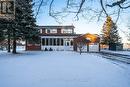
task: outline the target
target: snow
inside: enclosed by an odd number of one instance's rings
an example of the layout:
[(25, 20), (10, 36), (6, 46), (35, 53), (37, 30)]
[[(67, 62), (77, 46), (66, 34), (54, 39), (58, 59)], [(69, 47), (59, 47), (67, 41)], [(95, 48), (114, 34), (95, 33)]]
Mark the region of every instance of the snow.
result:
[(130, 51), (116, 51), (106, 50), (102, 50), (100, 51), (106, 52), (119, 54), (130, 55)]
[(123, 63), (103, 58), (102, 57), (102, 56), (96, 53), (84, 53), (81, 55), (78, 53), (70, 51), (54, 51), (50, 52), (38, 51), (34, 51), (30, 52), (26, 51), (21, 51), (21, 53), (19, 54), (14, 55), (9, 53), (1, 52), (0, 53), (0, 87), (129, 87), (130, 85), (130, 65), (128, 64)]

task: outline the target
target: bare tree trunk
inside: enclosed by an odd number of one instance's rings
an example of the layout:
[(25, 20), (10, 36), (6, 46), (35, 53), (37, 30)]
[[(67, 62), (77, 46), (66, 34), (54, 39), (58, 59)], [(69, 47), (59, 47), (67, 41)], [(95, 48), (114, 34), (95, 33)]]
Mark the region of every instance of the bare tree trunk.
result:
[(87, 43), (87, 52), (89, 52), (89, 43)]
[(99, 53), (101, 49), (100, 43), (99, 44)]
[(27, 51), (28, 50), (27, 45), (28, 43), (26, 38), (25, 43), (25, 50)]
[(8, 28), (8, 52), (10, 52), (10, 30)]
[(80, 49), (80, 56), (82, 52), (81, 47), (80, 46), (79, 51)]
[(16, 33), (15, 35), (16, 31), (15, 33), (15, 28), (13, 28), (13, 48), (12, 53), (16, 54), (17, 53), (16, 50)]
[(10, 35), (8, 35), (8, 52), (10, 52)]
[(16, 39), (13, 39), (13, 49), (12, 53), (16, 54), (17, 53), (16, 50)]

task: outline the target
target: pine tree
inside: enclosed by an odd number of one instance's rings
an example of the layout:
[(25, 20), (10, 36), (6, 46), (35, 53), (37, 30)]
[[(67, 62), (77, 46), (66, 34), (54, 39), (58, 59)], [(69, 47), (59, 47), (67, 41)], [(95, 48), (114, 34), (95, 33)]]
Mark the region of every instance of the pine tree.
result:
[(2, 42), (4, 40), (3, 31), (4, 30), (0, 29), (0, 42)]
[(116, 24), (112, 21), (111, 17), (108, 16), (103, 26), (102, 33), (102, 39), (101, 43), (104, 44), (109, 45), (111, 43), (120, 43), (120, 38), (117, 28)]
[(13, 46), (13, 51), (11, 52), (16, 53), (16, 40), (19, 39), (25, 39), (27, 40), (39, 34), (38, 33), (38, 32), (36, 28), (35, 29), (36, 25), (35, 23), (36, 21), (34, 17), (33, 18), (33, 13), (32, 9), (33, 7), (32, 0), (21, 0), (23, 1), (19, 0), (16, 0), (16, 10), (14, 23), (12, 23), (13, 27), (12, 30)]
[(10, 32), (12, 28), (11, 27), (9, 24), (11, 23), (11, 21), (7, 19), (2, 19), (1, 17), (0, 22), (0, 40), (2, 47), (3, 47), (7, 46), (8, 50), (9, 53), (10, 51), (10, 36), (11, 32)]
[(3, 35), (4, 32), (2, 24), (0, 24), (0, 41), (1, 43), (4, 39), (4, 33)]
[(28, 40), (32, 42), (34, 41), (34, 44), (36, 39), (34, 38), (39, 36), (37, 35), (39, 34), (37, 29), (36, 28), (36, 24), (35, 23), (36, 21), (33, 14), (33, 10), (32, 10), (34, 3), (33, 5), (32, 0), (25, 0), (26, 4), (26, 6), (24, 6), (24, 9), (27, 9), (23, 11), (24, 14), (23, 15), (24, 19), (22, 21), (22, 25), (24, 28), (25, 29), (20, 32), (24, 35), (22, 35), (25, 40)]
[(118, 32), (116, 24), (112, 22), (112, 26), (110, 32), (110, 38), (109, 43), (121, 43), (120, 39), (121, 39)]

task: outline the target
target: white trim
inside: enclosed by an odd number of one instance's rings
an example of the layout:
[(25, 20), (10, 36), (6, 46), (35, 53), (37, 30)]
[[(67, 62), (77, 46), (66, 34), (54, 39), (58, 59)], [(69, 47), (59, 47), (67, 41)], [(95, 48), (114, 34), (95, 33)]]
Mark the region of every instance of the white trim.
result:
[(77, 36), (41, 36), (41, 38), (75, 38)]
[(71, 50), (72, 51), (73, 50), (73, 46), (41, 46), (41, 49), (44, 50), (45, 50), (46, 47), (48, 50), (51, 48), (55, 51), (66, 51)]

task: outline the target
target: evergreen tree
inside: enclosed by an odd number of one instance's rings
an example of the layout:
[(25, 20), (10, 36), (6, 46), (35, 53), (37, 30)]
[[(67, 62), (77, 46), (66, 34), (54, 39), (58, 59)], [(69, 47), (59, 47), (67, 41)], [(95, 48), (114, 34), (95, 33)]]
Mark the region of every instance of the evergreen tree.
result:
[(32, 0), (21, 0), (23, 1), (19, 0), (16, 0), (16, 10), (14, 23), (12, 23), (13, 26), (12, 31), (13, 47), (13, 51), (11, 52), (16, 53), (16, 40), (19, 39), (25, 39), (27, 40), (37, 35), (38, 35), (38, 30), (37, 32), (35, 21), (36, 23), (34, 16), (33, 18), (33, 13), (32, 9), (33, 7)]
[(26, 4), (27, 5), (23, 7), (27, 10), (24, 10), (23, 12), (24, 14), (23, 15), (24, 19), (22, 21), (22, 25), (24, 29), (23, 31), (22, 29), (21, 33), (24, 35), (22, 35), (25, 40), (28, 40), (32, 42), (34, 41), (35, 43), (35, 40), (38, 40), (34, 38), (38, 37), (38, 33), (39, 34), (37, 29), (36, 28), (36, 24), (35, 23), (36, 21), (33, 14), (33, 10), (32, 10), (34, 3), (33, 5), (32, 0), (25, 0)]
[(6, 46), (8, 48), (8, 52), (10, 52), (10, 38), (11, 32), (10, 32), (12, 28), (11, 27), (9, 24), (11, 23), (11, 21), (6, 19), (2, 19), (1, 17), (0, 22), (0, 38), (1, 46), (4, 47)]
[(4, 32), (2, 27), (0, 27), (0, 41), (1, 43), (4, 39), (4, 35), (3, 34)]
[(109, 43), (121, 43), (120, 39), (121, 39), (118, 32), (116, 24), (112, 22), (112, 26), (110, 32), (110, 38)]
[(3, 19), (0, 19), (0, 42), (4, 40), (5, 38), (5, 33), (6, 29), (7, 21)]
[(3, 31), (4, 30), (0, 29), (0, 41), (1, 43), (4, 39)]
[(103, 44), (107, 44), (107, 45), (111, 43), (120, 43), (120, 38), (117, 28), (116, 24), (112, 21), (111, 17), (108, 16), (103, 26), (102, 33), (102, 39), (101, 43)]

